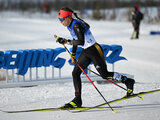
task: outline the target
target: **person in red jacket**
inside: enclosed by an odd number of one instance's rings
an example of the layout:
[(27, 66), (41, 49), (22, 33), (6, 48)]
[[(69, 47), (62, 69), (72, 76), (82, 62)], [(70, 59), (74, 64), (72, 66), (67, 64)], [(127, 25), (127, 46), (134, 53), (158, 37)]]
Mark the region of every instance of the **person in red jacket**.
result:
[(46, 1), (43, 6), (43, 9), (45, 13), (50, 13), (50, 7), (48, 2)]
[(138, 5), (135, 5), (134, 8), (134, 10), (131, 10), (132, 22), (133, 27), (134, 29), (131, 39), (138, 39), (139, 37), (140, 23), (143, 18), (143, 13), (141, 13), (140, 8)]

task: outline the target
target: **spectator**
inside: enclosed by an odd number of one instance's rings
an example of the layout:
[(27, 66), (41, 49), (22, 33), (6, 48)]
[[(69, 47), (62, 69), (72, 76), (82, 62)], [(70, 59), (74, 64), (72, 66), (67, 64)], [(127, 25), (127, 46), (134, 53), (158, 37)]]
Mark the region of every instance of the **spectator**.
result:
[(48, 2), (49, 1), (46, 1), (43, 6), (43, 9), (45, 13), (50, 13), (50, 6)]
[(134, 10), (131, 10), (132, 22), (133, 27), (134, 29), (131, 39), (138, 39), (139, 37), (140, 23), (143, 18), (143, 12), (142, 14), (138, 5), (135, 5), (134, 8)]

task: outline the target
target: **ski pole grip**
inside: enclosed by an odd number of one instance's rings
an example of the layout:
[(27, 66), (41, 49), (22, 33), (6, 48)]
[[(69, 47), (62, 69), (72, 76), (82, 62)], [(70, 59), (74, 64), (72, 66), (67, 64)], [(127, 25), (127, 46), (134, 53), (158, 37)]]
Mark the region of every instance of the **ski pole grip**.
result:
[(56, 35), (53, 36), (57, 39), (60, 38)]

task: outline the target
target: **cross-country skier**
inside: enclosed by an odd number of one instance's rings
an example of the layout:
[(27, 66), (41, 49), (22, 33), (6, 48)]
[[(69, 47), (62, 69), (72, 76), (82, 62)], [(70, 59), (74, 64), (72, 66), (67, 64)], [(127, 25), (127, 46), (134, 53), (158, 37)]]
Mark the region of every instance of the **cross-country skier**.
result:
[[(73, 38), (73, 40), (67, 40), (64, 38), (59, 37), (57, 40), (60, 44), (66, 44), (73, 45), (72, 55), (75, 59), (77, 46), (81, 46), (83, 48), (82, 52), (77, 61), (80, 66), (84, 69), (86, 69), (92, 61), (96, 69), (102, 77), (104, 79), (108, 79), (106, 78), (111, 77), (115, 80), (120, 81), (126, 85), (128, 90), (129, 89), (132, 90), (132, 92), (131, 93), (127, 92), (127, 95), (130, 95), (133, 91), (133, 88), (135, 82), (134, 79), (128, 78), (127, 77), (115, 72), (110, 72), (107, 70), (107, 66), (104, 58), (104, 54), (101, 46), (97, 43), (92, 34), (90, 30), (90, 26), (86, 22), (79, 18), (75, 12), (73, 12), (73, 10), (67, 7), (63, 8), (61, 8), (58, 14), (59, 19), (62, 25), (64, 25), (68, 29), (71, 34), (71, 35)], [(74, 86), (75, 90), (75, 98), (70, 102), (64, 105), (64, 108), (77, 107), (81, 107), (82, 103), (81, 94), (81, 80), (80, 76), (82, 72), (80, 68), (76, 65), (75, 65), (72, 73)], [(72, 17), (73, 13), (77, 19), (73, 19)], [(75, 62), (73, 58), (71, 62)]]
[(134, 8), (134, 10), (131, 10), (132, 22), (133, 27), (134, 29), (131, 39), (138, 39), (139, 37), (140, 23), (143, 18), (143, 12), (142, 14), (138, 5), (135, 5)]

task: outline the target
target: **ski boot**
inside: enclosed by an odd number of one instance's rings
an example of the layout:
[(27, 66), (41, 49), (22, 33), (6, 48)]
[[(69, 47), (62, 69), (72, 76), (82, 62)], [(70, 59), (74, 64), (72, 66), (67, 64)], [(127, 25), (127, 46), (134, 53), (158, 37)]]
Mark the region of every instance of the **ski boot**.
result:
[(62, 108), (68, 108), (81, 107), (82, 105), (82, 101), (80, 96), (76, 96), (72, 101), (68, 103), (61, 107)]
[(130, 78), (125, 77), (127, 76), (122, 76), (122, 84), (123, 82), (126, 86), (128, 91), (127, 92), (127, 93), (125, 97), (132, 95), (134, 87), (135, 80)]

